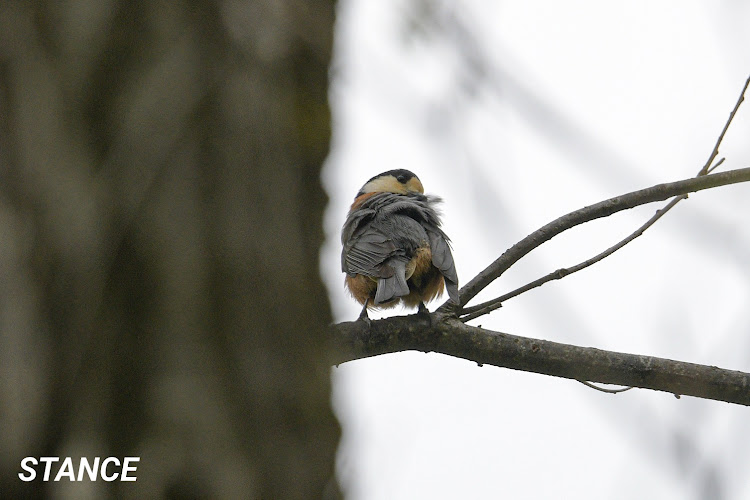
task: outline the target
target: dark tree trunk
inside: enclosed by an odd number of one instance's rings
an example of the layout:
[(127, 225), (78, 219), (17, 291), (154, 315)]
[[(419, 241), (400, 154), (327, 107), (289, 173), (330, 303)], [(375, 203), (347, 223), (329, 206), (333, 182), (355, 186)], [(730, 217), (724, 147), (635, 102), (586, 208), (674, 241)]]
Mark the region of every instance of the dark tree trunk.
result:
[[(332, 471), (339, 430), (329, 404), (329, 348), (325, 335), (332, 316), (318, 269), (325, 198), (318, 175), (330, 141), (327, 81), (333, 23), (333, 3), (326, 1), (80, 1), (0, 2), (0, 406), (0, 497), (63, 495), (75, 499), (86, 493), (138, 498), (316, 498), (339, 495)], [(135, 483), (21, 482), (18, 477), (22, 457), (32, 456), (107, 457), (140, 456)]]

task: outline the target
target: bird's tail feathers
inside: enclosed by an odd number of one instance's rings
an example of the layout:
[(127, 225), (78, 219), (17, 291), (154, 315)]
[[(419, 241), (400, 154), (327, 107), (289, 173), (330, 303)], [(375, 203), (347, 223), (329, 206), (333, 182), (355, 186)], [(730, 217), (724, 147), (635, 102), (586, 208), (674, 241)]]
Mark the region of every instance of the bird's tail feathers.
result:
[(394, 259), (389, 263), (395, 272), (390, 277), (384, 278), (379, 278), (375, 298), (375, 304), (377, 305), (385, 303), (400, 297), (408, 295), (410, 291), (406, 281), (406, 262), (399, 259)]

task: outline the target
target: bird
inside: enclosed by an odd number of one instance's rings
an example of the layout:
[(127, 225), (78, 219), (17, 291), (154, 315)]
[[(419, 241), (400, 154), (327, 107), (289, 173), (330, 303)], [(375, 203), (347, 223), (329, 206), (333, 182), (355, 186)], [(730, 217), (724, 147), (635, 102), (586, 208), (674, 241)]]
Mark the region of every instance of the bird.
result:
[(420, 313), (427, 312), (425, 304), (441, 295), (445, 288), (452, 303), (458, 304), (458, 279), (449, 238), (441, 228), (440, 215), (436, 207), (443, 201), (439, 196), (425, 195), (422, 183), (414, 173), (405, 169), (395, 169), (378, 174), (367, 181), (357, 193), (351, 206), (341, 232), (342, 251), (341, 266), (345, 275), (345, 285), (352, 297), (363, 306), (359, 319), (368, 319), (367, 311), (371, 308), (388, 309), (400, 304), (412, 308), (417, 307)]

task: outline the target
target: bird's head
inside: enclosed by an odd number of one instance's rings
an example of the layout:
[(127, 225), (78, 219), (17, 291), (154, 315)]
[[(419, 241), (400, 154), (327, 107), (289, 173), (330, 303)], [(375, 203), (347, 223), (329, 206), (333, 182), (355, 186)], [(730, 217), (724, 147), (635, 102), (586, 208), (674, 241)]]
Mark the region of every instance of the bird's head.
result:
[(421, 182), (417, 176), (409, 170), (403, 169), (397, 169), (384, 172), (373, 177), (365, 183), (357, 194), (357, 197), (367, 194), (383, 192), (401, 194), (417, 193), (423, 194), (424, 190)]

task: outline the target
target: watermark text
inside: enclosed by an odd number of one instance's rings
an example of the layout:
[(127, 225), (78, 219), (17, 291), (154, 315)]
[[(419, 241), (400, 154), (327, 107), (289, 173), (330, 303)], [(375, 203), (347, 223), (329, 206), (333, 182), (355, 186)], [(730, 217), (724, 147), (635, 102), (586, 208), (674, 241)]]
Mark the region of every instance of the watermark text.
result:
[[(33, 481), (40, 476), (42, 481), (59, 481), (66, 479), (73, 481), (81, 481), (86, 480), (97, 481), (98, 477), (105, 481), (136, 481), (137, 464), (141, 457), (125, 457), (121, 460), (117, 457), (95, 457), (92, 462), (87, 458), (82, 456), (76, 465), (71, 457), (24, 457), (20, 464), (22, 471), (17, 474), (22, 481)], [(53, 468), (57, 470), (53, 475)]]

